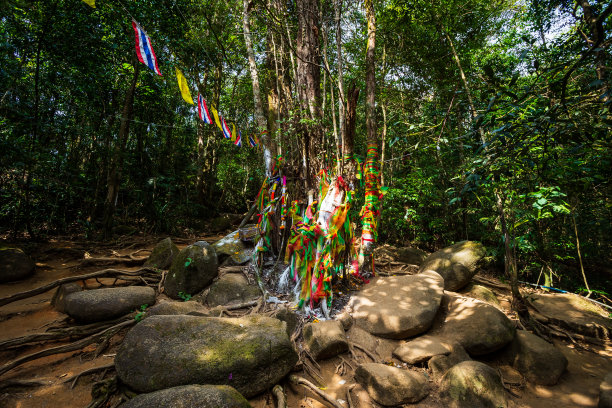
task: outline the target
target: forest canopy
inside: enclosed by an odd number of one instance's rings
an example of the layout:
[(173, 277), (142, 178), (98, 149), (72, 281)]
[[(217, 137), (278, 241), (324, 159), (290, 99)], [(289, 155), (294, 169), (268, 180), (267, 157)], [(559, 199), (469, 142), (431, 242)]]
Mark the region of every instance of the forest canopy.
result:
[[(320, 170), (340, 169), (354, 189), (353, 220), (367, 198), (367, 182), (361, 173), (370, 146), (377, 145), (379, 180), (384, 189), (378, 222), (378, 241), (432, 250), (466, 239), (484, 242), (494, 263), (518, 270), (520, 280), (542, 282), (574, 291), (610, 289), (612, 243), (611, 62), (610, 34), (612, 5), (607, 2), (542, 0), (355, 1), (349, 0), (242, 1), (186, 0), (57, 0), (0, 0), (0, 232), (8, 236), (36, 238), (70, 234), (100, 239), (130, 228), (147, 233), (190, 234), (207, 229), (211, 219), (225, 213), (244, 214), (251, 208), (272, 165), (281, 165), (302, 196), (316, 186)], [(217, 126), (204, 123), (198, 115), (198, 93), (226, 119), (232, 136), (240, 130), (242, 146), (227, 140)], [(140, 62), (135, 49), (133, 19), (146, 31), (155, 52), (161, 76)], [(176, 68), (183, 73), (195, 104), (186, 103), (177, 83)]]

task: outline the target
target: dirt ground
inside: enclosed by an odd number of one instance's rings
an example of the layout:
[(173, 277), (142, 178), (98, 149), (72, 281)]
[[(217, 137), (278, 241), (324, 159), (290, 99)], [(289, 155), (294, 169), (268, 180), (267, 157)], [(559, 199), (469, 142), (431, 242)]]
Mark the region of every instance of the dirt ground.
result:
[[(72, 377), (88, 369), (112, 364), (117, 346), (126, 332), (122, 331), (111, 339), (109, 346), (95, 358), (96, 344), (88, 346), (82, 350), (49, 356), (25, 363), (0, 376), (0, 407), (13, 408), (31, 408), (46, 407), (79, 408), (86, 407), (92, 400), (92, 386), (96, 381), (113, 376), (115, 370), (111, 369), (80, 377), (76, 383)], [(514, 395), (508, 393), (510, 407), (541, 407), (546, 408), (597, 407), (599, 386), (607, 372), (612, 371), (612, 348), (584, 344), (585, 349), (565, 341), (556, 340), (556, 344), (569, 360), (568, 370), (555, 386), (540, 386), (529, 383), (511, 388)], [(83, 265), (80, 261), (85, 253), (94, 257), (111, 256), (113, 250), (124, 256), (140, 249), (151, 249), (161, 237), (134, 237), (111, 246), (85, 242), (58, 240), (25, 248), (37, 264), (36, 275), (25, 281), (0, 285), (0, 298), (35, 288), (63, 277), (78, 275), (110, 267), (133, 271), (139, 267), (117, 264), (110, 266)], [(65, 320), (67, 316), (54, 310), (50, 303), (54, 290), (0, 307), (0, 341), (45, 331), (49, 327)], [(354, 386), (353, 371), (358, 363), (372, 361), (365, 353), (356, 350), (354, 355), (345, 355), (320, 362), (320, 384), (325, 393), (339, 401), (343, 407), (348, 407), (348, 389), (353, 407), (377, 407), (359, 385)], [(302, 387), (283, 384), (286, 393), (289, 407), (312, 408), (328, 407), (314, 393)], [(9, 350), (0, 350), (0, 367), (20, 357), (51, 347), (61, 346), (65, 342), (45, 343)], [(400, 342), (381, 339), (370, 352), (382, 362), (401, 363), (391, 357), (391, 352)], [(435, 384), (432, 379), (430, 395), (413, 407), (444, 407), (438, 397)], [(249, 401), (254, 408), (275, 407), (274, 399), (269, 392)], [(179, 248), (197, 240), (212, 242), (220, 237), (201, 237), (194, 239), (174, 239)], [(494, 289), (505, 311), (509, 311), (508, 295)], [(314, 383), (318, 380), (302, 371), (294, 373)], [(85, 282), (89, 288), (100, 286), (99, 282), (92, 280)], [(426, 365), (412, 368), (427, 373)], [(499, 364), (494, 358), (486, 362), (494, 366)], [(499, 369), (504, 373), (512, 369), (503, 366)], [(348, 334), (355, 337), (359, 334), (352, 329)], [(15, 245), (24, 248), (24, 242)], [(342, 358), (354, 367), (344, 363)], [(102, 279), (101, 283), (111, 283)], [(361, 344), (360, 339), (352, 339)]]

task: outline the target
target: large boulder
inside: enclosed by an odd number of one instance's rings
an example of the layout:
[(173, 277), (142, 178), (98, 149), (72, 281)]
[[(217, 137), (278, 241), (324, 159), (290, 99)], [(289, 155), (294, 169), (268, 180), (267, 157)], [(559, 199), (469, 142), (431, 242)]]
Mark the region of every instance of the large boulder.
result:
[(224, 266), (229, 266), (242, 265), (251, 260), (254, 250), (253, 246), (247, 246), (240, 238), (240, 231), (236, 230), (223, 238), (212, 245), (214, 247), (217, 254), (219, 263)]
[(166, 389), (146, 394), (140, 394), (119, 407), (124, 408), (149, 408), (153, 407), (174, 408), (248, 408), (252, 407), (240, 393), (230, 386), (224, 385), (185, 385)]
[(161, 241), (157, 244), (144, 264), (144, 267), (148, 267), (162, 269), (167, 269), (170, 267), (175, 256), (178, 255), (179, 251), (178, 247), (173, 243), (170, 237), (168, 237)]
[(330, 358), (342, 353), (348, 351), (348, 342), (341, 322), (336, 320), (330, 320), (316, 323), (309, 323), (304, 326), (303, 331), (304, 342), (309, 352), (316, 360)]
[(352, 315), (355, 320), (355, 324), (377, 336), (398, 339), (404, 338), (422, 333), (429, 329), (438, 310), (443, 293), (443, 278), (435, 272), (427, 272), (418, 275), (408, 276), (396, 276), (379, 278), (363, 290), (352, 297), (349, 304), (352, 309)]
[(202, 384), (230, 385), (248, 398), (267, 390), (285, 376), (297, 362), (298, 357), (286, 332), (285, 323), (273, 318), (258, 316), (238, 318), (223, 318), (178, 315), (174, 316), (153, 316), (146, 318), (129, 331), (117, 352), (115, 363), (118, 376), (125, 383), (139, 392), (149, 392), (181, 385)]
[(240, 273), (226, 273), (210, 286), (205, 302), (208, 306), (213, 307), (221, 305), (237, 304), (244, 303), (258, 299), (261, 295), (260, 289), (255, 285), (249, 285), (248, 281), (244, 275)]
[(461, 289), (469, 283), (477, 271), (477, 263), (485, 256), (486, 251), (483, 245), (474, 241), (463, 241), (438, 251), (428, 256), (420, 266), (419, 273), (433, 270), (442, 276), (444, 280), (444, 290), (455, 291)]
[(563, 328), (588, 336), (600, 339), (607, 340), (612, 337), (612, 319), (608, 318), (608, 313), (595, 304), (578, 295), (567, 293), (565, 294), (534, 294), (527, 297), (533, 307), (550, 322)]
[(487, 365), (480, 362), (472, 361), (466, 361), (456, 365), (449, 370), (443, 377), (440, 384), (440, 396), (446, 404), (444, 406), (451, 408), (499, 408), (507, 406), (507, 400), (500, 376), (497, 371)]
[(436, 319), (431, 333), (461, 344), (471, 355), (484, 355), (499, 350), (512, 341), (516, 330), (514, 324), (502, 311), (487, 303), (474, 299), (465, 297), (453, 292), (445, 292), (440, 308), (440, 312)]
[(154, 305), (156, 297), (155, 290), (150, 287), (135, 286), (124, 287), (96, 289), (77, 292), (72, 293), (66, 296), (64, 302), (65, 311), (68, 315), (81, 322), (94, 322), (108, 320), (119, 317), (139, 308), (143, 305)]
[(472, 360), (463, 347), (457, 344), (450, 345), (451, 351), (449, 354), (441, 354), (431, 357), (428, 362), (428, 367), (432, 374), (433, 378), (437, 380), (441, 378), (449, 369), (462, 362)]
[(70, 283), (64, 284), (58, 287), (51, 300), (51, 304), (58, 312), (62, 313), (66, 313), (65, 299), (70, 293), (80, 292), (84, 289), (78, 284), (73, 282), (74, 283)]
[(198, 302), (194, 301), (168, 301), (164, 302), (161, 302), (146, 311), (146, 316), (161, 315), (183, 315), (206, 316), (210, 316), (211, 310), (207, 308)]
[(513, 366), (529, 381), (537, 384), (546, 385), (552, 385), (556, 384), (568, 365), (568, 361), (561, 351), (551, 344), (531, 333), (523, 330), (518, 330), (512, 344)]
[(355, 372), (355, 379), (368, 393), (371, 398), (378, 403), (385, 406), (394, 406), (417, 402), (424, 398), (428, 393), (427, 379), (423, 374), (382, 364), (374, 363), (367, 363), (359, 366)]
[(612, 408), (612, 372), (609, 372), (605, 377), (599, 388), (599, 399), (598, 408)]
[(20, 248), (4, 247), (0, 247), (0, 283), (11, 282), (26, 279), (35, 273), (35, 264)]
[(427, 257), (429, 255), (424, 251), (417, 248), (409, 247), (402, 248), (397, 249), (396, 261), (403, 262), (407, 264), (420, 266)]
[(394, 350), (393, 355), (402, 361), (411, 364), (415, 364), (427, 361), (432, 357), (438, 355), (446, 355), (451, 353), (452, 349), (446, 340), (434, 336), (424, 335), (402, 344)]
[(174, 259), (165, 280), (164, 287), (164, 292), (170, 297), (176, 299), (182, 297), (178, 294), (185, 295), (194, 295), (202, 290), (211, 283), (218, 273), (217, 255), (213, 247), (202, 240), (183, 249)]

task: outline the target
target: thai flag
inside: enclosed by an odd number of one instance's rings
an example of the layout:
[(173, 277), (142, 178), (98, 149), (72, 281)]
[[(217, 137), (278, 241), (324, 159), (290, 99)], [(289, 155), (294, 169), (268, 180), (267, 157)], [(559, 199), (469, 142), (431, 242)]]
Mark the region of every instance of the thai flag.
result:
[(221, 115), (222, 130), (224, 135), (226, 139), (231, 139), (231, 132), (226, 122), (222, 116)]
[(238, 132), (238, 134), (235, 142), (234, 143), (236, 146), (241, 147), (242, 145), (241, 141), (242, 139), (241, 133), (239, 129)]
[(249, 136), (249, 143), (251, 147), (256, 147), (257, 145), (257, 144), (253, 136)]
[(212, 124), (212, 119), (206, 103), (201, 94), (198, 94), (198, 112), (200, 119), (206, 123), (207, 124)]
[(134, 19), (132, 25), (135, 32), (135, 45), (137, 56), (140, 62), (147, 66), (156, 73), (161, 76), (162, 75), (158, 67), (157, 59), (151, 44), (150, 38), (148, 36), (140, 26)]

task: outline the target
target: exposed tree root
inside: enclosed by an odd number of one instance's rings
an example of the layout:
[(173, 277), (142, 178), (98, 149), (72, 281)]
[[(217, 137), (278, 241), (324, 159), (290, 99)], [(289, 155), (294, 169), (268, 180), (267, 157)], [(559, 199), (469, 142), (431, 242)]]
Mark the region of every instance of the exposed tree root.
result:
[(5, 380), (0, 383), (0, 390), (11, 388), (26, 387), (33, 387), (44, 386), (49, 385), (49, 381), (33, 380), (20, 380), (13, 379), (9, 380)]
[(72, 390), (75, 386), (79, 378), (83, 376), (95, 373), (99, 371), (105, 371), (109, 369), (114, 368), (114, 363), (109, 363), (111, 364), (103, 365), (105, 366), (96, 367), (85, 370), (80, 373), (75, 375), (68, 378), (63, 381), (65, 383), (72, 382), (70, 387)]
[(295, 385), (301, 385), (307, 388), (317, 395), (330, 405), (335, 408), (345, 408), (334, 399), (315, 385), (309, 381), (301, 377), (294, 375), (290, 375), (289, 378), (290, 382)]
[(64, 353), (81, 349), (88, 345), (101, 340), (103, 341), (106, 337), (114, 335), (122, 329), (136, 324), (136, 320), (130, 320), (119, 323), (91, 336), (87, 337), (76, 342), (39, 351), (19, 358), (0, 367), (0, 376), (13, 369), (27, 362), (51, 355)]
[(67, 283), (105, 277), (114, 277), (121, 278), (121, 276), (140, 276), (149, 272), (151, 278), (159, 279), (159, 275), (155, 269), (146, 267), (133, 271), (129, 271), (114, 269), (106, 269), (82, 275), (63, 278), (49, 283), (40, 287), (27, 291), (17, 293), (7, 297), (0, 298), (0, 307), (10, 303), (46, 292)]
[(358, 349), (362, 351), (363, 352), (375, 362), (379, 362), (380, 359), (378, 358), (372, 353), (368, 350), (365, 347), (353, 342), (349, 342), (349, 347), (353, 347)]
[(286, 397), (283, 388), (279, 385), (275, 385), (272, 390), (272, 392), (276, 400), (276, 408), (287, 408)]
[(126, 258), (104, 257), (91, 257), (89, 258), (80, 259), (79, 264), (82, 266), (97, 265), (106, 264), (119, 263), (127, 265), (142, 265), (149, 257), (133, 258)]
[(116, 394), (118, 390), (118, 379), (116, 375), (109, 378), (95, 383), (92, 389), (92, 400), (86, 408), (98, 408), (104, 406), (114, 394)]
[(347, 399), (349, 408), (353, 408), (354, 406), (352, 401), (351, 394), (352, 389), (357, 385), (355, 384), (351, 384), (347, 389)]

